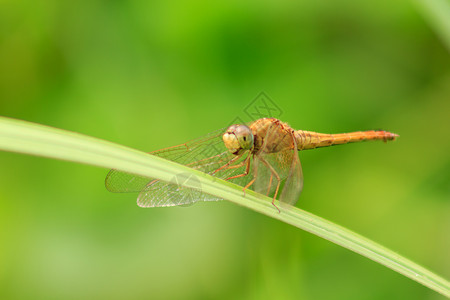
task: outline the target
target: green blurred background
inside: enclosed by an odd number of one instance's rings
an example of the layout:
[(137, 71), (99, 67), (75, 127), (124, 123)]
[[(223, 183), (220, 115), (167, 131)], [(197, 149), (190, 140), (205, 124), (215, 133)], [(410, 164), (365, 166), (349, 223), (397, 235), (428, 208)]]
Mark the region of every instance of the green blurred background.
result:
[[(178, 144), (228, 125), (263, 90), (283, 111), (281, 119), (295, 128), (331, 133), (382, 128), (401, 135), (394, 143), (362, 143), (300, 152), (305, 179), (304, 191), (297, 206), (342, 225), (392, 249), (449, 279), (450, 273), (450, 61), (446, 46), (423, 13), (423, 8), (408, 1), (224, 1), (53, 1), (0, 0), (0, 115), (32, 121), (105, 139), (146, 151)], [(142, 209), (136, 206), (136, 194), (110, 194), (104, 187), (105, 169), (0, 151), (0, 299), (443, 299), (440, 295), (376, 263), (308, 233), (227, 202), (198, 204), (185, 208)]]

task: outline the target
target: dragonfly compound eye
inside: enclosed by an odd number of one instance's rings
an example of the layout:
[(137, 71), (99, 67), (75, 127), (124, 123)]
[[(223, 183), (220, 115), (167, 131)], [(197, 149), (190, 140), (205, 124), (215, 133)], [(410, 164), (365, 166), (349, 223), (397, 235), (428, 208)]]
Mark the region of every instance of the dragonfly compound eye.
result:
[(238, 155), (244, 150), (250, 150), (253, 145), (253, 136), (252, 132), (250, 128), (244, 125), (231, 125), (223, 135), (223, 140), (225, 145), (231, 153)]
[(242, 149), (246, 150), (250, 150), (251, 149), (253, 145), (254, 139), (252, 132), (250, 128), (244, 125), (239, 125), (236, 129), (235, 135), (239, 141), (239, 143)]

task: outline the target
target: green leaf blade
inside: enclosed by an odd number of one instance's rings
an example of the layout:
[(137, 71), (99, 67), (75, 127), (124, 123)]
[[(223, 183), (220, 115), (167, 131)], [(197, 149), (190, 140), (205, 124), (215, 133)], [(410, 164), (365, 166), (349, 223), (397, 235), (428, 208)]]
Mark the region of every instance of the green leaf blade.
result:
[(241, 187), (186, 167), (137, 150), (99, 139), (38, 124), (23, 121), (0, 117), (0, 150), (16, 152), (81, 163), (111, 169), (116, 169), (139, 175), (158, 179), (169, 182), (178, 174), (187, 173), (197, 176), (201, 184), (201, 191), (228, 200), (314, 234), (362, 255), (422, 284), (440, 293), (445, 296), (450, 297), (450, 283), (439, 276), (390, 250), (383, 247), (372, 241), (338, 225), (295, 207), (289, 207), (279, 206), (281, 214), (274, 208), (269, 198), (248, 190), (244, 197)]

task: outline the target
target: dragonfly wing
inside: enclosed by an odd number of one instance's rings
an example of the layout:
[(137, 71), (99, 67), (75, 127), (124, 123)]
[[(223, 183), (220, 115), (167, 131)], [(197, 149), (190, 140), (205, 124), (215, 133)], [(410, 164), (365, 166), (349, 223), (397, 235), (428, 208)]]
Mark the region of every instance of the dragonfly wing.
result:
[(273, 175), (271, 171), (268, 167), (263, 161), (262, 156), (255, 156), (253, 168), (253, 172), (256, 176), (255, 181), (252, 187), (253, 190), (257, 192), (268, 196), (274, 193), (277, 183), (277, 179)]
[(289, 158), (291, 161), (290, 166), (282, 192), (280, 196), (280, 200), (282, 203), (286, 203), (290, 205), (295, 205), (299, 198), (303, 188), (303, 175), (300, 160), (298, 154), (297, 149), (292, 150), (288, 150), (285, 152), (291, 152), (283, 154), (280, 156), (285, 156), (284, 158), (290, 157)]
[[(112, 192), (140, 192), (138, 199), (138, 205), (144, 207), (170, 206), (191, 204), (200, 201), (217, 201), (222, 199), (201, 192), (198, 179), (190, 177), (190, 173), (184, 173), (176, 175), (170, 182), (163, 182), (159, 180), (145, 177), (113, 169), (108, 174), (105, 181), (106, 188)], [(235, 168), (226, 168), (216, 173), (213, 173), (228, 162), (234, 157), (225, 146), (222, 139), (222, 135), (225, 129), (220, 129), (205, 136), (177, 146), (167, 148), (149, 153), (187, 166), (193, 169), (207, 173), (224, 180), (236, 175), (245, 173), (245, 165)], [(250, 175), (229, 180), (232, 182), (243, 186), (253, 177)], [(242, 162), (243, 158), (235, 162), (237, 164)], [(180, 185), (187, 183), (189, 187), (184, 187)]]
[(270, 149), (275, 147), (275, 141), (280, 140), (277, 135), (283, 132), (281, 125), (274, 123), (267, 131), (261, 150), (255, 157), (256, 176), (255, 185), (255, 191), (268, 195), (274, 196), (278, 182), (277, 175), (284, 184), (281, 193), (278, 190), (279, 200), (290, 205), (294, 205), (297, 201), (303, 187), (303, 176), (300, 161), (298, 156), (297, 147), (295, 147), (295, 143), (294, 136), (288, 135), (281, 141), (288, 144), (294, 144), (294, 148), (273, 153)]
[[(204, 172), (208, 172), (215, 166), (214, 162), (220, 162), (220, 158), (212, 159), (208, 160), (207, 157), (217, 155), (225, 151), (220, 145), (222, 143), (221, 134), (225, 131), (221, 129), (213, 132), (205, 136), (180, 145), (174, 146), (149, 153), (178, 163), (196, 168)], [(154, 179), (121, 171), (112, 168), (106, 177), (105, 182), (105, 186), (109, 191), (118, 193), (139, 192), (146, 188), (147, 185), (154, 180)]]
[(109, 171), (109, 172), (105, 180), (105, 185), (108, 191), (118, 193), (122, 193), (139, 192), (145, 188), (152, 180), (152, 179), (145, 177), (113, 169)]
[[(196, 177), (189, 173), (184, 173), (174, 178), (173, 182), (168, 183), (158, 180), (154, 180), (143, 189), (139, 195), (136, 203), (141, 207), (163, 207), (183, 205), (189, 205), (199, 201), (218, 201), (222, 199), (203, 193), (202, 193), (200, 181)], [(183, 187), (181, 184), (188, 185)]]
[[(194, 175), (190, 173), (182, 173), (177, 175), (169, 182), (165, 182), (158, 180), (151, 180), (140, 193), (137, 202), (140, 207), (161, 207), (193, 204), (193, 203), (201, 201), (219, 201), (223, 199), (203, 192), (199, 179)], [(245, 165), (238, 168), (227, 169), (217, 172), (214, 176), (221, 179), (226, 179), (230, 177), (244, 173), (245, 169)], [(244, 187), (253, 177), (251, 173), (249, 175), (232, 179), (229, 181)], [(216, 170), (226, 162), (219, 165), (219, 167), (216, 166), (212, 169)]]
[(278, 184), (278, 180), (277, 175), (282, 181), (285, 177), (283, 171), (282, 165), (275, 164), (278, 153), (270, 153), (272, 152), (268, 149), (273, 146), (273, 141), (276, 140), (276, 136), (279, 131), (281, 127), (278, 123), (273, 123), (267, 130), (260, 150), (256, 153), (254, 161), (254, 174), (256, 174), (256, 179), (254, 185), (254, 189), (256, 192), (264, 194), (269, 196), (274, 194), (276, 190)]

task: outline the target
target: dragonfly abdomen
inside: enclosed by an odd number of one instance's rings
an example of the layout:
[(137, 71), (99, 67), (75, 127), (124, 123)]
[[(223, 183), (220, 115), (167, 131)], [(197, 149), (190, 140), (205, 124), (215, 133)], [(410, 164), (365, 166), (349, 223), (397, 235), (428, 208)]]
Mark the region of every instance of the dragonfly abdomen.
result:
[(384, 140), (382, 141), (394, 140), (398, 135), (385, 131), (361, 131), (348, 133), (336, 134), (326, 134), (307, 131), (299, 130), (294, 133), (296, 138), (298, 150), (314, 149), (315, 148), (357, 142), (371, 140)]

